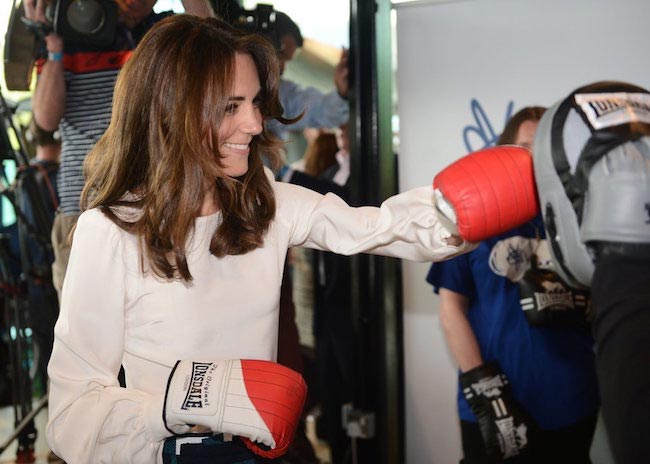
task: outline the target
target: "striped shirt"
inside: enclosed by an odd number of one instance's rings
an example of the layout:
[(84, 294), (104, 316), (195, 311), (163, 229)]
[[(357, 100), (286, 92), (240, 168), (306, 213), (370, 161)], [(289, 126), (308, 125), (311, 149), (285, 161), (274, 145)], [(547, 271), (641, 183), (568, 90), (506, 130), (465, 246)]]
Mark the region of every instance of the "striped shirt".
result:
[[(110, 50), (101, 50), (78, 44), (70, 44), (66, 42), (63, 59), (66, 94), (65, 110), (59, 128), (62, 142), (60, 167), (58, 177), (58, 188), (60, 199), (60, 212), (66, 215), (80, 214), (80, 197), (84, 186), (83, 163), (89, 151), (104, 133), (110, 122), (114, 87), (117, 75), (139, 41), (156, 22), (174, 13), (164, 12), (157, 14), (152, 14), (132, 30), (127, 30), (119, 26), (114, 43)], [(44, 60), (37, 62), (39, 73)]]
[(58, 186), (60, 198), (60, 209), (63, 214), (80, 214), (79, 199), (84, 186), (83, 163), (86, 156), (98, 139), (103, 135), (110, 121), (113, 91), (117, 74), (131, 52), (127, 51), (113, 51), (111, 52), (80, 52), (64, 55), (64, 63), (66, 87), (66, 102), (65, 111), (59, 127), (62, 143), (61, 162), (58, 179)]

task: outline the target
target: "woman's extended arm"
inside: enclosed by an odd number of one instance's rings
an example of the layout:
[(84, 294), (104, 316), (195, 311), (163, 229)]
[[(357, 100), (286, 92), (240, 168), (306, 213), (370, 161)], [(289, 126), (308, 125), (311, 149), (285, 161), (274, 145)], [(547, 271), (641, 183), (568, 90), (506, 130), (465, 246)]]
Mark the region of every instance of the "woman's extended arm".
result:
[(421, 187), (390, 197), (379, 207), (350, 207), (336, 195), (328, 194), (324, 196), (296, 186), (287, 184), (276, 184), (279, 206), (279, 221), (288, 221), (289, 227), (293, 227), (291, 246), (302, 246), (348, 255), (359, 253), (368, 253), (401, 258), (417, 261), (441, 261), (472, 250), (476, 244), (464, 242), (457, 246), (449, 245), (446, 240), (452, 236), (439, 222), (434, 212), (432, 187)]

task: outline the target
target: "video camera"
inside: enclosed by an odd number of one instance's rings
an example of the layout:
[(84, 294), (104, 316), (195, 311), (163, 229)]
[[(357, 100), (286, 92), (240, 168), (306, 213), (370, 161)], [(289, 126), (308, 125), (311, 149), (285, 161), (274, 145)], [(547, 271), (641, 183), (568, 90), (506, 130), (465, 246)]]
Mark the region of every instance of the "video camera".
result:
[(257, 33), (261, 34), (271, 41), (276, 49), (280, 50), (280, 42), (275, 25), (276, 21), (276, 13), (272, 5), (268, 4), (257, 4), (255, 10), (247, 10), (243, 8), (234, 0), (228, 0), (224, 2), (218, 1), (215, 9), (218, 16), (235, 27), (250, 33)]
[(113, 41), (116, 31), (118, 12), (116, 0), (51, 0), (46, 9), (47, 24), (38, 23), (25, 18), (23, 2), (14, 2), (5, 37), (5, 48), (4, 52), (5, 66), (5, 81), (9, 90), (29, 90), (31, 81), (33, 64), (37, 55), (39, 44), (44, 37), (51, 32), (55, 32), (61, 36), (67, 41), (88, 44), (101, 48), (110, 45)]
[(109, 46), (113, 41), (115, 34), (117, 22), (117, 5), (115, 0), (51, 0), (46, 9), (46, 14), (49, 24), (34, 23), (22, 17), (22, 21), (39, 36), (43, 37), (51, 32), (55, 32), (66, 40), (72, 42), (80, 42), (101, 47)]

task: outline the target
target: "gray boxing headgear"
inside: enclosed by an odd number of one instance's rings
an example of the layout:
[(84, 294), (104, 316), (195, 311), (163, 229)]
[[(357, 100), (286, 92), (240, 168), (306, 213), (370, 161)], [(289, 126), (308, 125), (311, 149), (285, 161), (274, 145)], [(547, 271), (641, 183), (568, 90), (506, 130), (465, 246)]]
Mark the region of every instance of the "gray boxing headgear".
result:
[(620, 82), (598, 82), (578, 89), (546, 111), (538, 126), (533, 149), (535, 174), (540, 204), (553, 259), (558, 272), (566, 282), (577, 287), (589, 287), (593, 273), (595, 256), (603, 251), (635, 257), (642, 255), (650, 256), (650, 93), (643, 88)]

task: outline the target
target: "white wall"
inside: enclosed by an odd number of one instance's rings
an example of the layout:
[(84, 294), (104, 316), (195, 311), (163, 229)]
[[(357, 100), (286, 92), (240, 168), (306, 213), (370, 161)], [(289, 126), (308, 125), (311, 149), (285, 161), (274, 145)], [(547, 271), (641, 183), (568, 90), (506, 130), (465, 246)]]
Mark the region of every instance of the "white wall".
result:
[[(470, 127), (470, 151), (482, 148), (486, 139), (501, 133), (510, 103), (514, 111), (529, 104), (551, 105), (579, 86), (599, 80), (622, 80), (650, 88), (650, 61), (648, 57), (650, 2), (643, 0), (465, 0), (440, 2), (421, 2), (397, 6), (397, 81), (401, 144), (399, 152), (400, 190), (428, 184), (436, 172), (468, 151), (462, 133)], [(425, 280), (428, 265), (404, 263), (406, 443), (408, 464), (455, 463), (460, 457), (460, 440), (458, 435), (455, 402), (456, 372), (442, 337), (438, 319), (438, 300)], [(469, 104), (476, 99), (484, 112), (475, 117)], [(478, 127), (483, 127), (484, 137), (477, 135)]]

